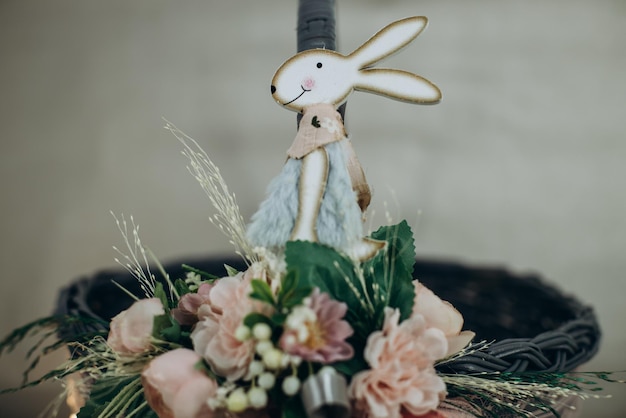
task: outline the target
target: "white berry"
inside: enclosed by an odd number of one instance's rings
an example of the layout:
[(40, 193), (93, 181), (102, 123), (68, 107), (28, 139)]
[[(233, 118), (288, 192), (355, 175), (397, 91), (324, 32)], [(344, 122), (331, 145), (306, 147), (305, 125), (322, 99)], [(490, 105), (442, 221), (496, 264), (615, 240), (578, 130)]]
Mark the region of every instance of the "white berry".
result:
[(263, 389), (259, 387), (253, 387), (248, 392), (248, 399), (251, 407), (258, 409), (264, 408), (267, 404), (268, 398), (267, 392)]
[(272, 331), (268, 324), (261, 322), (259, 322), (253, 326), (252, 333), (253, 336), (258, 340), (269, 340), (272, 334)]
[(300, 381), (297, 376), (289, 376), (283, 380), (282, 387), (284, 393), (289, 396), (293, 396), (294, 395), (299, 391), (300, 387)]

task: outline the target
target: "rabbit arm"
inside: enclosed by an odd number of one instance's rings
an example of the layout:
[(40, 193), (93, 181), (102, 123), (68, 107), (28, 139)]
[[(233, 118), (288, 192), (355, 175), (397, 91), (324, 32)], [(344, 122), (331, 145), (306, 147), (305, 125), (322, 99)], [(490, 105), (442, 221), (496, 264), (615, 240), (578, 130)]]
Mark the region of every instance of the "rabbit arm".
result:
[(366, 180), (364, 172), (355, 152), (350, 140), (346, 139), (343, 143), (343, 147), (346, 160), (346, 165), (352, 185), (353, 190), (356, 192), (359, 206), (362, 212), (365, 212), (371, 201), (371, 195), (370, 188)]
[(361, 69), (365, 68), (398, 51), (416, 38), (427, 25), (427, 18), (422, 16), (416, 16), (399, 20), (390, 24), (378, 32), (371, 38), (349, 55), (348, 58)]
[(299, 193), (298, 212), (293, 231), (289, 240), (299, 240), (318, 241), (317, 228), (317, 219), (324, 194), (327, 182), (329, 170), (329, 162), (327, 153), (324, 148), (318, 148), (305, 156), (302, 160), (302, 165), (298, 188)]
[(368, 69), (359, 71), (358, 79), (355, 85), (355, 90), (364, 91), (382, 95), (394, 99), (410, 103), (427, 104), (433, 104), (441, 101), (441, 92), (433, 83), (422, 77), (409, 72), (393, 69)]

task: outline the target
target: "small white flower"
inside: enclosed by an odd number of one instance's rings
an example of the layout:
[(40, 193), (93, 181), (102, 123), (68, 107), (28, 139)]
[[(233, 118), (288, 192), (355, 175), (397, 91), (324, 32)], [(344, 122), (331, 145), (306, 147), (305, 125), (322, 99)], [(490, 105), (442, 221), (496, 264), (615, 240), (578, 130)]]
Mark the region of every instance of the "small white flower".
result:
[(267, 369), (272, 370), (277, 370), (281, 367), (283, 354), (280, 350), (275, 348), (271, 348), (262, 354), (262, 358), (263, 362)]
[(240, 325), (235, 331), (235, 337), (238, 341), (243, 342), (250, 338), (251, 333), (250, 328), (244, 325)]
[(263, 389), (259, 387), (252, 387), (248, 392), (248, 399), (250, 406), (256, 409), (261, 409), (267, 406), (268, 397), (267, 392)]
[(275, 382), (275, 378), (274, 374), (267, 372), (263, 372), (265, 373), (260, 374), (257, 380), (257, 385), (262, 388), (266, 390), (270, 389), (274, 386)]
[(274, 348), (273, 344), (271, 341), (267, 340), (263, 340), (258, 342), (255, 347), (256, 352), (261, 356), (263, 356), (265, 352), (269, 350)]
[(269, 340), (272, 334), (272, 331), (268, 324), (261, 322), (259, 322), (253, 326), (252, 333), (253, 336), (258, 340)]
[(232, 412), (238, 413), (243, 411), (247, 408), (249, 404), (247, 395), (242, 388), (238, 388), (229, 395), (226, 402), (227, 409)]
[(292, 396), (299, 392), (300, 386), (300, 381), (297, 376), (292, 375), (284, 379), (282, 385), (282, 389), (285, 394), (289, 396)]

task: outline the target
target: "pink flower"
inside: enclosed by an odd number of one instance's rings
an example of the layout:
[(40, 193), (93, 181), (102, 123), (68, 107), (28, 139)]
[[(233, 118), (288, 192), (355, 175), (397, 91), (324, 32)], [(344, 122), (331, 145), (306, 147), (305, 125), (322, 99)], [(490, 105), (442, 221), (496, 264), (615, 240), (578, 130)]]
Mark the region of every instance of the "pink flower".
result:
[(140, 353), (150, 348), (154, 317), (164, 314), (164, 309), (161, 301), (157, 298), (150, 298), (137, 301), (131, 307), (115, 316), (111, 321), (110, 326), (110, 330), (107, 341), (108, 345), (116, 352), (125, 354), (136, 353)]
[(287, 353), (299, 356), (305, 360), (319, 362), (325, 364), (352, 358), (354, 354), (353, 347), (344, 340), (353, 334), (353, 330), (349, 323), (341, 318), (345, 316), (347, 309), (347, 304), (330, 299), (328, 293), (321, 293), (317, 287), (311, 295), (307, 304), (293, 309), (286, 322), (286, 328), (279, 342), (280, 347)]
[(415, 292), (413, 311), (412, 315), (420, 315), (424, 317), (427, 327), (434, 327), (440, 329), (445, 335), (448, 341), (448, 350), (442, 359), (456, 353), (466, 346), (474, 337), (475, 333), (468, 331), (461, 332), (463, 324), (463, 317), (449, 302), (443, 301), (430, 290), (417, 281), (413, 281)]
[(442, 330), (427, 327), (423, 315), (414, 315), (398, 325), (400, 314), (397, 309), (386, 308), (383, 330), (374, 332), (369, 337), (363, 354), (371, 369), (359, 372), (353, 377), (349, 390), (349, 395), (354, 401), (355, 410), (365, 418), (400, 418), (405, 412), (417, 416), (436, 410), (440, 399), (445, 396), (446, 387), (442, 379), (436, 373), (433, 363), (447, 352), (447, 342)]
[(194, 325), (198, 320), (198, 311), (202, 305), (209, 302), (209, 296), (211, 289), (214, 285), (213, 283), (203, 283), (198, 288), (197, 293), (189, 293), (182, 296), (179, 301), (178, 307), (172, 310), (172, 314), (177, 321), (182, 325)]
[(226, 277), (218, 280), (209, 290), (202, 305), (198, 308), (197, 313), (199, 320), (191, 334), (194, 350), (202, 356), (209, 364), (213, 372), (232, 381), (243, 377), (254, 354), (254, 340), (240, 341), (235, 337), (235, 331), (241, 326), (246, 315), (254, 311), (268, 313), (269, 306), (250, 299), (251, 288), (250, 284), (253, 274), (245, 272), (233, 277)]
[(215, 395), (218, 387), (217, 383), (195, 367), (197, 363), (201, 361), (201, 357), (192, 350), (180, 348), (161, 355), (152, 360), (142, 372), (142, 382), (146, 399), (149, 405), (157, 414), (161, 418), (209, 418), (213, 417), (213, 412), (209, 407), (207, 401)]

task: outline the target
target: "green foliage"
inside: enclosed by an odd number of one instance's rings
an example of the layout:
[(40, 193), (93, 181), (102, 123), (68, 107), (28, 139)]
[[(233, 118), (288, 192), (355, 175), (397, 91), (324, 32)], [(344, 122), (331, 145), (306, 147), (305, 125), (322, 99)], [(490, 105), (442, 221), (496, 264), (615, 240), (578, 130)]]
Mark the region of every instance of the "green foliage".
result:
[(148, 406), (143, 395), (143, 391), (139, 374), (135, 375), (108, 377), (101, 378), (95, 382), (91, 389), (89, 398), (78, 414), (78, 418), (110, 418), (124, 416), (135, 416), (143, 418), (156, 418), (157, 416)]
[(219, 277), (210, 273), (198, 269), (186, 264), (182, 264), (182, 268), (186, 270), (187, 271), (192, 272), (197, 274), (203, 278), (204, 280), (211, 281), (218, 279)]
[(286, 273), (282, 281), (280, 289), (277, 296), (277, 306), (280, 312), (283, 309), (290, 309), (301, 304), (304, 299), (309, 296), (313, 288), (305, 285), (300, 287), (299, 284), (299, 276), (297, 272), (292, 270)]
[(176, 291), (180, 298), (181, 297), (186, 294), (191, 293), (191, 291), (189, 287), (186, 282), (182, 279), (177, 279), (174, 283), (174, 287)]
[[(414, 302), (413, 272), (415, 261), (415, 249), (412, 231), (405, 220), (396, 225), (382, 227), (373, 233), (371, 237), (380, 240), (385, 240), (388, 244), (386, 250), (380, 252), (372, 259), (363, 264), (363, 273), (375, 306), (377, 329), (382, 326), (385, 306), (400, 309), (400, 320), (406, 320), (411, 314)], [(371, 285), (375, 283), (377, 288)]]
[(311, 289), (317, 287), (322, 292), (328, 293), (331, 298), (347, 303), (348, 309), (346, 318), (352, 325), (356, 333), (366, 338), (370, 330), (370, 320), (373, 314), (366, 302), (367, 298), (363, 285), (357, 274), (356, 267), (351, 260), (330, 247), (309, 241), (293, 241), (286, 243), (285, 256), (287, 267), (287, 274), (296, 274), (299, 279), (296, 289)]
[[(27, 352), (26, 358), (30, 363), (23, 373), (23, 380), (18, 387), (0, 390), (0, 394), (15, 392), (24, 388), (36, 386), (44, 382), (61, 378), (76, 370), (65, 367), (51, 370), (35, 380), (30, 381), (30, 374), (36, 367), (44, 356), (70, 343), (91, 341), (93, 338), (106, 336), (108, 325), (103, 321), (98, 319), (75, 316), (51, 316), (39, 319), (14, 330), (0, 342), (0, 355), (4, 352), (10, 352), (26, 338), (36, 338), (36, 341)], [(59, 331), (68, 329), (84, 329), (85, 327), (102, 328), (102, 331), (88, 331), (74, 335), (71, 340), (62, 338)]]
[(282, 404), (282, 413), (281, 418), (301, 418), (307, 416), (300, 396), (293, 396), (286, 399)]
[(170, 308), (170, 303), (166, 293), (163, 286), (161, 282), (156, 282), (155, 285), (154, 297), (159, 299), (161, 302), (165, 310), (166, 314), (169, 314)]
[(351, 323), (357, 334), (364, 340), (373, 330), (380, 329), (384, 315), (384, 308), (388, 306), (400, 310), (402, 320), (409, 317), (413, 308), (414, 292), (412, 278), (415, 256), (415, 249), (411, 229), (405, 221), (397, 225), (383, 227), (372, 234), (372, 238), (387, 241), (387, 247), (370, 260), (358, 266), (350, 259), (330, 247), (316, 243), (305, 241), (287, 242), (285, 252), (288, 275), (296, 273), (300, 279), (298, 287), (319, 288), (321, 292), (327, 292), (333, 299), (345, 302), (348, 306), (347, 320)]
[(251, 299), (255, 299), (268, 304), (272, 306), (275, 306), (274, 296), (270, 287), (265, 281), (257, 279), (253, 279), (251, 282), (252, 291), (249, 296)]
[(267, 323), (270, 327), (273, 326), (273, 321), (265, 315), (256, 312), (252, 312), (245, 317), (243, 321), (244, 325), (251, 329), (258, 323)]

